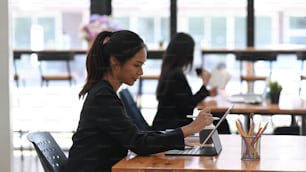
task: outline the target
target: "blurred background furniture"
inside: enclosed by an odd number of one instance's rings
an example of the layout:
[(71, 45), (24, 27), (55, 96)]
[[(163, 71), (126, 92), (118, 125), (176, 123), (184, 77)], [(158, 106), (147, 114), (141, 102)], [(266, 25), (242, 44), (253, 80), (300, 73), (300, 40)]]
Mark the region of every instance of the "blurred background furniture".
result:
[(141, 75), (139, 79), (138, 83), (139, 81), (137, 96), (137, 104), (138, 108), (142, 109), (140, 108), (142, 108), (141, 102), (141, 98), (143, 94), (143, 82), (147, 80), (156, 80), (154, 81), (158, 82), (159, 76), (160, 75), (142, 75), (142, 77)]
[(13, 78), (16, 83), (16, 86), (19, 87), (20, 76), (19, 75), (18, 71), (17, 64), (16, 64), (19, 59), (20, 61), (21, 55), (19, 54), (15, 54), (17, 55), (14, 55), (13, 61), (14, 73)]
[(21, 58), (22, 54), (20, 53), (14, 53), (13, 56), (13, 66), (14, 70), (13, 79), (15, 82), (17, 87), (21, 86), (20, 85), (20, 83), (22, 83), (24, 87), (26, 85), (25, 82), (24, 78), (23, 80), (20, 74), (21, 73), (19, 68), (21, 65), (20, 66)]
[[(45, 85), (44, 84), (44, 82), (48, 88), (49, 82), (50, 81), (68, 81), (70, 86), (72, 86), (72, 81), (73, 83), (74, 79), (71, 72), (70, 61), (74, 60), (74, 54), (72, 53), (66, 52), (68, 53), (58, 52), (54, 51), (51, 55), (51, 53), (37, 52), (38, 58), (39, 63), (40, 61), (39, 68), (39, 69), (41, 77), (41, 86)], [(64, 62), (65, 67), (61, 69), (67, 70), (65, 71), (58, 71), (50, 73), (46, 73), (52, 71), (52, 67), (49, 67), (52, 61), (57, 63), (60, 62)]]
[[(240, 61), (240, 72), (241, 86), (244, 80), (245, 81), (247, 82), (247, 92), (249, 92), (253, 93), (254, 91), (254, 83), (257, 81), (261, 81), (265, 82), (267, 78), (270, 78), (272, 74), (272, 65), (273, 61), (276, 61), (277, 57), (277, 53), (260, 51), (253, 51), (251, 48), (249, 51), (245, 51), (236, 53), (236, 60)], [(255, 63), (259, 61), (268, 61), (269, 63), (269, 72), (263, 76), (261, 75), (256, 74)], [(243, 67), (243, 62), (246, 62), (246, 67)], [(243, 72), (244, 68), (247, 71)]]
[[(285, 126), (277, 127), (273, 130), (273, 134), (278, 135), (299, 135), (300, 127), (299, 127), (296, 119), (296, 115), (291, 115), (291, 121), (290, 126)], [(303, 85), (302, 83), (305, 79), (306, 81), (306, 75), (303, 74), (304, 68), (304, 61), (306, 58), (306, 53), (303, 51), (301, 51), (296, 53), (297, 57), (297, 59), (301, 61), (301, 68), (299, 88), (299, 96), (301, 96), (302, 86)]]
[[(246, 117), (245, 124), (245, 128), (249, 128), (249, 120), (247, 119), (252, 113), (256, 114), (265, 115), (287, 115), (300, 116), (301, 120), (299, 131), (299, 135), (306, 135), (306, 100), (300, 97), (294, 96), (290, 96), (282, 95), (280, 98), (280, 104), (255, 104), (239, 103), (235, 103), (235, 107), (231, 110), (231, 114), (242, 114)], [(226, 110), (232, 103), (228, 101), (226, 96), (219, 96), (202, 101), (197, 107), (199, 109), (203, 109), (206, 107), (210, 107), (211, 113), (214, 114), (223, 114)], [(291, 126), (297, 126), (297, 122), (296, 124), (294, 119), (291, 123)], [(268, 128), (273, 127), (269, 125)]]
[(297, 59), (301, 61), (301, 69), (300, 80), (299, 91), (299, 95), (301, 95), (302, 87), (302, 83), (305, 79), (306, 81), (306, 75), (302, 72), (304, 72), (304, 62), (306, 59), (306, 52), (304, 52), (300, 51), (302, 52), (297, 52)]

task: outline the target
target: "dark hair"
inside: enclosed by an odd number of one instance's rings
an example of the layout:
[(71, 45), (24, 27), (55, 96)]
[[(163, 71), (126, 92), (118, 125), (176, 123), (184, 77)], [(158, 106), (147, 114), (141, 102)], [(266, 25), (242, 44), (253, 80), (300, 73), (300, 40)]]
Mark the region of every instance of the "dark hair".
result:
[(98, 34), (91, 47), (87, 55), (86, 63), (87, 77), (86, 82), (83, 87), (79, 94), (79, 98), (83, 96), (92, 88), (94, 84), (101, 80), (107, 73), (111, 72), (110, 61), (110, 57), (113, 56), (117, 59), (121, 66), (122, 65), (136, 54), (140, 50), (143, 48), (146, 48), (146, 46), (141, 38), (135, 33), (131, 31), (125, 30), (122, 30), (114, 32), (104, 31)]
[(175, 34), (169, 44), (163, 56), (163, 58), (161, 72), (157, 88), (157, 99), (159, 99), (159, 95), (162, 95), (163, 89), (163, 85), (164, 85), (162, 81), (165, 80), (165, 75), (170, 72), (169, 71), (177, 69), (185, 69), (189, 68), (191, 70), (192, 68), (194, 56), (194, 52), (195, 42), (194, 40), (189, 34), (180, 32)]

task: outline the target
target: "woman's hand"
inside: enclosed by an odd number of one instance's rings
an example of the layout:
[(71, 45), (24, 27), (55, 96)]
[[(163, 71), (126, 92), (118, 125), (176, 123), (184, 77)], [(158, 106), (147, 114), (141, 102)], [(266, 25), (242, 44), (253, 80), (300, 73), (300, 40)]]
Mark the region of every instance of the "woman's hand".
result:
[(218, 88), (216, 87), (214, 87), (210, 89), (209, 92), (209, 96), (212, 96), (213, 97), (217, 95), (218, 93)]
[(203, 69), (201, 73), (201, 77), (204, 85), (207, 86), (209, 81), (211, 77), (211, 73), (204, 69)]
[(207, 126), (213, 123), (213, 117), (211, 113), (210, 114), (210, 109), (207, 108), (203, 110), (199, 112), (199, 113), (195, 119), (194, 121), (187, 125), (182, 127), (182, 132), (183, 130), (184, 137), (186, 137), (194, 133), (196, 133), (200, 131)]

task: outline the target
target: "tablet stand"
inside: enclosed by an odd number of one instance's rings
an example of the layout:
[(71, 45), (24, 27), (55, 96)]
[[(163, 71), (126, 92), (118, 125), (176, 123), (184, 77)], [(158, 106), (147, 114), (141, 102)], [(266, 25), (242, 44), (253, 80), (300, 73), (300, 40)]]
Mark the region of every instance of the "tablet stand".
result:
[[(218, 133), (217, 129), (212, 135), (210, 139), (203, 145), (200, 146), (202, 146), (201, 150), (202, 149), (204, 155), (217, 155), (221, 152), (222, 148), (221, 142)], [(200, 143), (203, 143), (204, 141), (213, 129), (203, 129), (203, 130), (199, 132), (199, 135)]]

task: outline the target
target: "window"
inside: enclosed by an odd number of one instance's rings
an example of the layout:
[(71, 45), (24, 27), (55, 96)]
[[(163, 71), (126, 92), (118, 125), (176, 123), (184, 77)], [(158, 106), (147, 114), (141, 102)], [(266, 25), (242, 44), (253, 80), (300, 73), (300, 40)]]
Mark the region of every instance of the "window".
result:
[(128, 17), (114, 17), (114, 19), (117, 23), (118, 22), (120, 30), (121, 29), (127, 29), (127, 31), (130, 27), (129, 28), (130, 22)]
[(171, 41), (170, 40), (170, 22), (169, 17), (161, 17), (161, 37), (160, 41), (167, 42)]
[(211, 22), (211, 47), (216, 48), (223, 48), (227, 47), (226, 42), (226, 36), (227, 38), (226, 32), (227, 28), (226, 23), (226, 18), (224, 17), (212, 17)]
[(246, 34), (246, 18), (244, 17), (235, 17), (234, 20), (234, 47), (237, 48), (245, 48), (246, 46), (246, 39), (247, 41)]
[(305, 38), (306, 32), (306, 18), (303, 16), (290, 16), (288, 19), (288, 43), (293, 44), (304, 45), (302, 46), (306, 45), (306, 36)]
[(262, 47), (267, 45), (271, 45), (272, 43), (272, 19), (269, 17), (256, 17), (255, 20), (255, 46), (258, 47)]
[(189, 28), (189, 30), (188, 28), (190, 34), (191, 34), (194, 39), (196, 43), (201, 43), (205, 37), (204, 34), (204, 18), (202, 17), (190, 17), (189, 20), (189, 25), (188, 23)]
[(41, 26), (42, 26), (43, 30), (44, 42), (44, 47), (45, 49), (49, 49), (54, 48), (56, 43), (55, 40), (55, 29), (56, 31), (55, 23), (55, 19), (52, 17), (45, 17), (41, 18), (37, 18), (37, 24)]
[(306, 29), (306, 18), (304, 17), (290, 17), (289, 20), (289, 25), (290, 29)]
[(306, 37), (304, 36), (292, 36), (291, 38), (290, 36), (289, 43), (291, 44), (295, 44), (306, 45)]
[(17, 48), (23, 49), (30, 48), (30, 37), (31, 25), (32, 23), (31, 18), (27, 17), (16, 17), (14, 20), (14, 36), (13, 45), (16, 49)]
[(14, 40), (13, 42), (14, 48), (24, 49), (31, 48), (31, 30), (33, 30), (33, 26), (37, 26), (41, 26), (43, 31), (43, 43), (42, 47), (46, 49), (50, 49), (54, 48), (56, 44), (55, 41), (56, 36), (55, 33), (56, 29), (55, 24), (55, 18), (51, 17), (41, 17), (37, 18), (30, 16), (28, 17), (15, 17), (14, 20)]
[(154, 43), (154, 21), (152, 17), (141, 17), (139, 18), (138, 19), (138, 26), (137, 28), (138, 32), (145, 41), (145, 42), (150, 43)]

